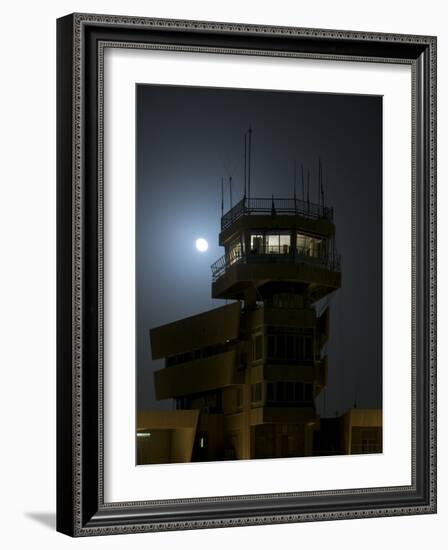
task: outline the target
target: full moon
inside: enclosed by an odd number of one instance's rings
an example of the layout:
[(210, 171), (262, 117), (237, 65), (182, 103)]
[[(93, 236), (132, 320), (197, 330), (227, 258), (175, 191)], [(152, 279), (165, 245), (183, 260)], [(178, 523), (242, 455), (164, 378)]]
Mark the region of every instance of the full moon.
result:
[(207, 251), (208, 247), (208, 242), (203, 238), (198, 238), (195, 243), (196, 247), (199, 252), (203, 252)]

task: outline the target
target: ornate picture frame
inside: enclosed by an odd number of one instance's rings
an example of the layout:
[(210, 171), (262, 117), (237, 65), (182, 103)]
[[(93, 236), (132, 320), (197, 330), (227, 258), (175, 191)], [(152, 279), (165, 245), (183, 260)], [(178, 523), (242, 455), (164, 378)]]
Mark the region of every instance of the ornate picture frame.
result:
[[(57, 530), (71, 536), (84, 536), (279, 523), (436, 513), (436, 37), (192, 21), (167, 20), (105, 15), (73, 14), (57, 20), (57, 160), (58, 300), (57, 401)], [(412, 74), (412, 110), (409, 114), (412, 127), (412, 202), (410, 206), (412, 221), (412, 304), (411, 404), (412, 414), (411, 483), (407, 485), (215, 496), (155, 500), (149, 492), (145, 500), (112, 502), (105, 501), (104, 450), (104, 196), (106, 192), (104, 178), (104, 52), (107, 47), (188, 52), (323, 60), (408, 65)]]

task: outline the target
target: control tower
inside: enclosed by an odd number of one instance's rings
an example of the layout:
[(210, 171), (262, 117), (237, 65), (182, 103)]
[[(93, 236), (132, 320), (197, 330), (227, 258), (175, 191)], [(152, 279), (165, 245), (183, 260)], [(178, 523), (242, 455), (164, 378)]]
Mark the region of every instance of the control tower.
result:
[(329, 334), (329, 309), (327, 297), (341, 286), (341, 261), (336, 249), (333, 210), (323, 204), (295, 198), (244, 198), (222, 215), (219, 242), (225, 254), (212, 265), (211, 297), (232, 302), (222, 307), (152, 329), (150, 334), (153, 359), (165, 358), (165, 367), (155, 372), (156, 399), (174, 399), (176, 410), (198, 411), (191, 453), (192, 461), (308, 456), (313, 454), (313, 431), (319, 430), (320, 420), (315, 408), (315, 399), (326, 386), (328, 361), (324, 351)]

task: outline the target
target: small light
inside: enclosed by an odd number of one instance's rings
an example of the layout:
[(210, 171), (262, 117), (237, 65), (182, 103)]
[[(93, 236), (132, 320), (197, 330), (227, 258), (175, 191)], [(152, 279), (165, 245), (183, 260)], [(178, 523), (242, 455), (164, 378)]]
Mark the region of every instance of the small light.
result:
[(200, 448), (204, 448), (204, 439), (202, 436), (200, 439)]
[(137, 437), (143, 438), (147, 438), (151, 437), (151, 433), (149, 432), (137, 432)]
[(198, 238), (195, 243), (197, 250), (202, 253), (207, 251), (208, 249), (208, 242), (203, 238)]

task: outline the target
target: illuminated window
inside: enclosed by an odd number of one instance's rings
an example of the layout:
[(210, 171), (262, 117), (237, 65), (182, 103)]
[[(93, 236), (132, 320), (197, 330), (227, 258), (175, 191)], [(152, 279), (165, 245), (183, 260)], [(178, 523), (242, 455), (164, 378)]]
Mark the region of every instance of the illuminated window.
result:
[(205, 432), (201, 432), (197, 435), (199, 435), (198, 440), (198, 445), (200, 449), (206, 449), (208, 445), (208, 440), (207, 433)]
[(322, 239), (320, 239), (306, 235), (298, 233), (297, 236), (297, 249), (300, 254), (308, 256), (317, 258), (321, 256), (323, 243)]
[(289, 253), (290, 246), (291, 242), (291, 238), (290, 234), (268, 234), (266, 237), (267, 252), (274, 254), (285, 254)]
[(253, 234), (251, 235), (250, 248), (252, 253), (261, 254), (263, 253), (263, 235), (261, 234)]
[(241, 260), (242, 256), (242, 248), (240, 239), (238, 238), (231, 242), (228, 249), (229, 260), (230, 264), (233, 264)]

